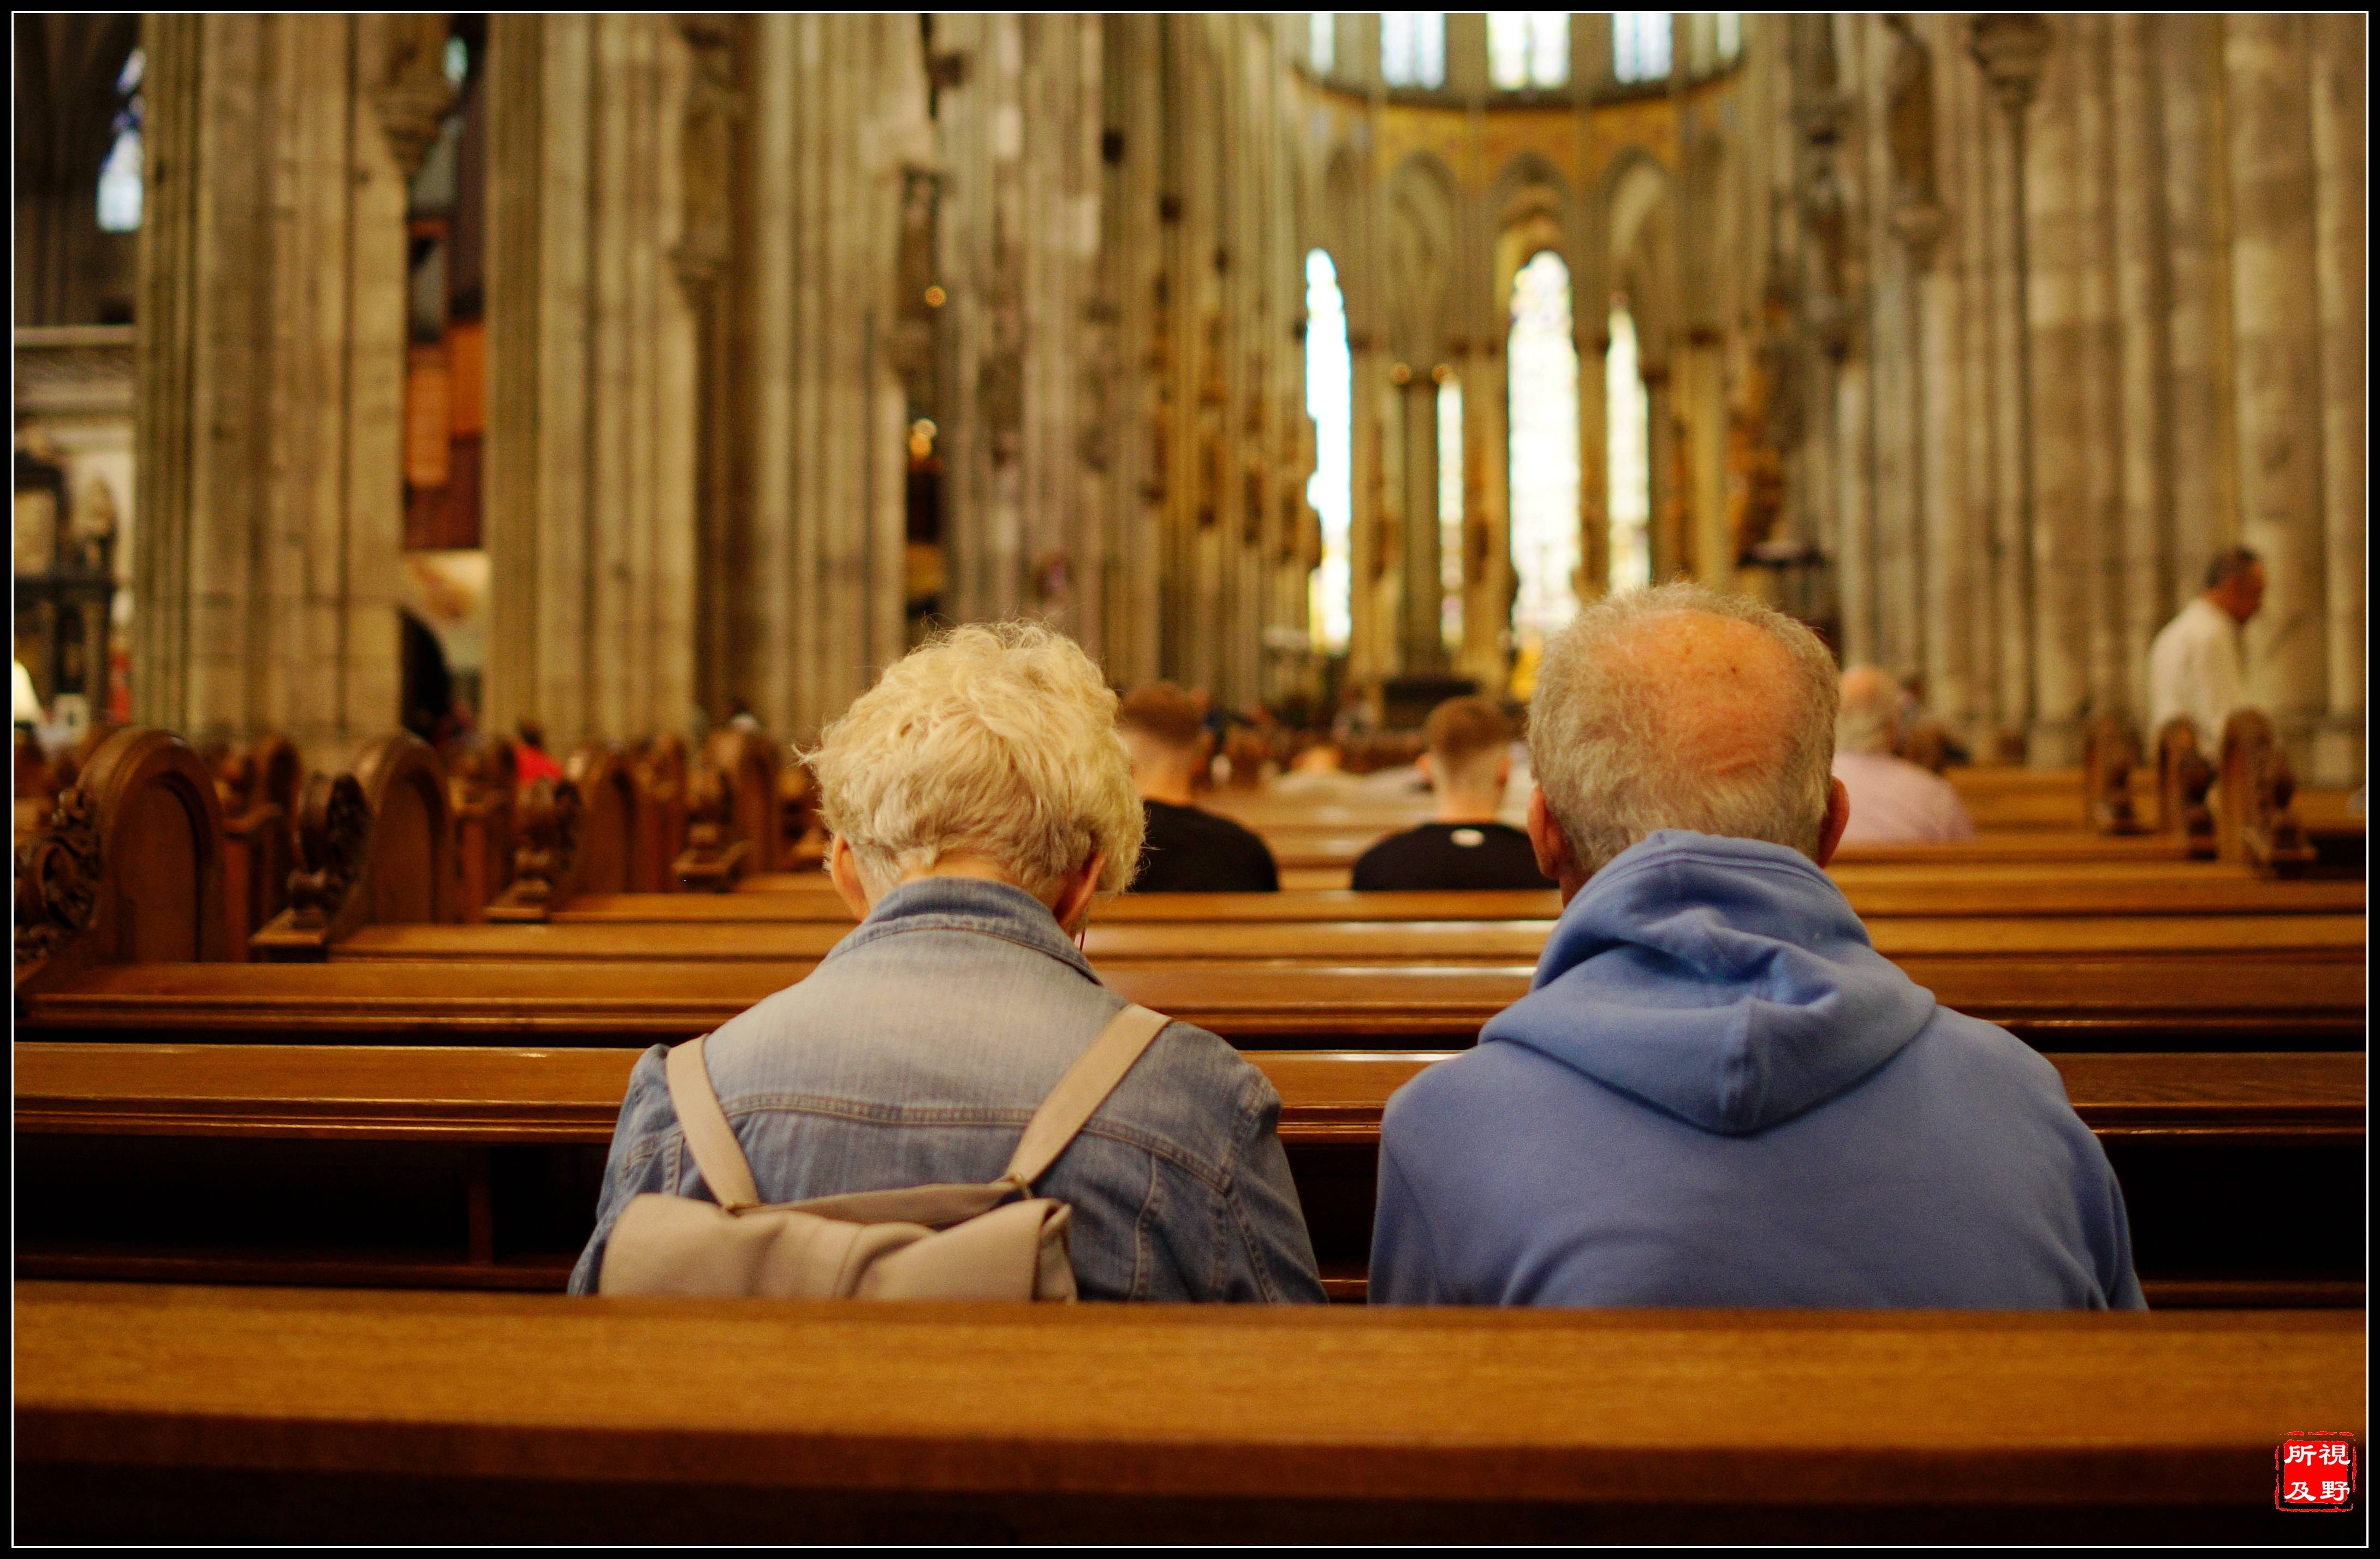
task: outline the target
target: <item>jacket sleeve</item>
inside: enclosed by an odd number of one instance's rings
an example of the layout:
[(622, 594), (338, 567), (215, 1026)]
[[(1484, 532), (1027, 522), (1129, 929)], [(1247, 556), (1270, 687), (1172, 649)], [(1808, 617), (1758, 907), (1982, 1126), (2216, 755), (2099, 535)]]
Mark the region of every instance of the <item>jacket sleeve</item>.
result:
[(1318, 1304), (1325, 1298), (1302, 1206), (1277, 1129), (1281, 1100), (1268, 1079), (1249, 1066), (1242, 1097), (1240, 1135), (1220, 1210), (1224, 1226), (1216, 1297)]
[(604, 1248), (621, 1212), (638, 1193), (672, 1191), (672, 1164), (677, 1155), (664, 1151), (676, 1128), (665, 1079), (666, 1045), (657, 1044), (644, 1054), (633, 1069), (609, 1151), (598, 1205), (595, 1229), (569, 1280), (568, 1292), (578, 1297), (597, 1293)]
[(1440, 1282), (1433, 1242), (1419, 1200), (1395, 1159), (1385, 1129), (1380, 1152), (1367, 1292), (1368, 1302), (1377, 1305), (1424, 1305), (1454, 1302)]
[(2079, 1136), (2077, 1161), (2081, 1175), (2076, 1192), (2084, 1232), (2101, 1293), (2109, 1309), (2145, 1310), (2147, 1307), (2134, 1267), (2128, 1213), (2120, 1184), (2099, 1139), (2076, 1116), (2074, 1127)]

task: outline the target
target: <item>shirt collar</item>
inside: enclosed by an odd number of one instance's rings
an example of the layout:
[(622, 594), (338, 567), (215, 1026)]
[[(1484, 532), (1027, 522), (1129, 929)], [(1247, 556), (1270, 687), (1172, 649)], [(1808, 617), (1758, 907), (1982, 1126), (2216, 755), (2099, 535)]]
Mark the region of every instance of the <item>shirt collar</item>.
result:
[(956, 931), (993, 936), (1046, 954), (1098, 984), (1099, 979), (1079, 949), (1061, 930), (1049, 908), (1024, 890), (1007, 883), (969, 877), (934, 876), (902, 884), (877, 901), (864, 922), (826, 955), (828, 960), (884, 937), (911, 931)]

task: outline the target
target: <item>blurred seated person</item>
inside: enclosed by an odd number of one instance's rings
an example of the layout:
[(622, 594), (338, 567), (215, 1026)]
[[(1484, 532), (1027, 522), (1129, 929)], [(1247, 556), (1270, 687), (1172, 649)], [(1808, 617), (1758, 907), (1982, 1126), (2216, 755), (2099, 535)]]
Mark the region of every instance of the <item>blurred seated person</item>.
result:
[(1832, 772), (1850, 795), (1850, 820), (1841, 841), (1845, 846), (1962, 843), (1973, 840), (1973, 824), (1953, 786), (1921, 766), (1897, 757), (1902, 691), (1893, 678), (1875, 666), (1857, 666), (1842, 674)]
[(518, 723), (518, 739), (515, 746), (516, 785), (525, 788), (541, 778), (561, 779), (565, 772), (545, 750), (546, 737), (540, 723), (525, 719)]
[(1133, 781), (1145, 809), (1146, 833), (1131, 892), (1272, 892), (1280, 887), (1275, 863), (1262, 838), (1238, 822), (1195, 806), (1192, 793), (1209, 759), (1212, 740), (1200, 701), (1173, 684), (1162, 682), (1135, 691), (1119, 705), (1116, 721), (1130, 756)]
[(1354, 864), (1351, 886), (1359, 891), (1495, 890), (1549, 889), (1556, 885), (1538, 870), (1534, 848), (1524, 832), (1498, 820), (1512, 768), (1511, 724), (1493, 703), (1479, 697), (1460, 697), (1439, 703), (1427, 723), (1427, 748), (1417, 764), (1438, 798), (1434, 821), (1374, 844)]
[(1342, 755), (1335, 742), (1324, 739), (1305, 747), (1293, 758), (1286, 772), (1273, 780), (1270, 788), (1275, 795), (1307, 796), (1322, 798), (1343, 795), (1354, 783), (1354, 777), (1345, 772)]

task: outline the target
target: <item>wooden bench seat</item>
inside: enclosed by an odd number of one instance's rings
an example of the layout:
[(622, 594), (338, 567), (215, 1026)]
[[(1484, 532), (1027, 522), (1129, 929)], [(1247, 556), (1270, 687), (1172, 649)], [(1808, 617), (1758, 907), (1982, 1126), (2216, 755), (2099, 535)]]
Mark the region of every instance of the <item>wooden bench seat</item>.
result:
[[(129, 965), (92, 968), (63, 986), (18, 996), (18, 1036), (36, 1039), (140, 1038), (206, 1042), (305, 1042), (327, 1039), (443, 1043), (649, 1043), (710, 1029), (800, 978), (808, 963), (537, 962), (418, 964), (368, 960), (314, 966)], [(2131, 961), (2061, 957), (1904, 957), (1901, 967), (1950, 1007), (2003, 1025), (2043, 1050), (2289, 1050), (2361, 1048), (2364, 1039), (2363, 967), (2357, 961), (2295, 956), (2252, 960), (2214, 956)], [(1532, 966), (1378, 967), (1254, 962), (1220, 970), (1211, 961), (1119, 963), (1108, 980), (1129, 998), (1211, 1029), (1245, 1048), (1459, 1048), (1528, 988)]]
[[(1968, 867), (1956, 873), (1899, 866), (1840, 867), (1831, 873), (1863, 919), (1909, 915), (2041, 916), (2362, 913), (2364, 884), (2350, 881), (2261, 879), (2242, 869), (2208, 863), (2112, 862), (2078, 870), (2014, 863)], [(1109, 924), (1143, 920), (1552, 920), (1561, 909), (1555, 891), (1384, 893), (1296, 889), (1271, 894), (1127, 894), (1099, 907), (1094, 922)], [(718, 895), (587, 895), (554, 911), (553, 920), (851, 920), (848, 910), (820, 875), (780, 874), (746, 879), (735, 893)]]
[(24, 1284), (17, 1288), (16, 1468), (19, 1538), (281, 1541), (790, 1540), (991, 1541), (1934, 1538), (2190, 1540), (2331, 1536), (2322, 1519), (2272, 1510), (2273, 1445), (2281, 1426), (2362, 1429), (2362, 1317), (2357, 1314), (2143, 1316), (1298, 1310), (1281, 1309), (589, 1302), (501, 1295), (370, 1295)]
[[(591, 1228), (601, 1163), (638, 1052), (617, 1049), (18, 1043), (16, 1052), (20, 1275), (558, 1289)], [(2127, 1191), (2139, 1266), (2154, 1304), (2359, 1304), (2364, 1089), (2359, 1055), (2213, 1054), (2062, 1054), (2053, 1058), (2078, 1112), (2105, 1142)], [(1333, 1297), (1359, 1299), (1369, 1243), (1379, 1124), (1389, 1095), (1443, 1053), (1279, 1052), (1251, 1054), (1281, 1096), (1281, 1133)], [(173, 1195), (192, 1198), (211, 1219), (243, 1176), (268, 1188), (333, 1187), (327, 1205), (299, 1198), (282, 1213), (263, 1190), (236, 1223), (212, 1222), (212, 1242), (191, 1239)], [(391, 1248), (365, 1238), (376, 1218)], [(443, 1200), (445, 1224), (419, 1215)]]
[[(1871, 928), (1873, 944), (1888, 956), (2190, 958), (2223, 954), (2246, 958), (2283, 956), (2361, 961), (2365, 952), (2364, 922), (2360, 914), (2176, 917), (1878, 919)], [(365, 928), (332, 949), (334, 960), (471, 960), (784, 961), (821, 957), (850, 932), (850, 925), (823, 922), (660, 921), (642, 923), (590, 920), (540, 925), (410, 925)], [(1100, 964), (1181, 959), (1286, 959), (1339, 964), (1443, 964), (1534, 962), (1552, 928), (1551, 921), (1329, 921), (1268, 925), (1227, 922), (1095, 922), (1087, 931), (1087, 952)]]

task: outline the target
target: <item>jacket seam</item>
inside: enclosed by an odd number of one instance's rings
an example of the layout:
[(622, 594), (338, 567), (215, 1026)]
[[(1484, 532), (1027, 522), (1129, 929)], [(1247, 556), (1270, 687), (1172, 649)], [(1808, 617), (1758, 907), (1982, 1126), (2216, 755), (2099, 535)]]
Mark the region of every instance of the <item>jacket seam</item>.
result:
[[(734, 1106), (722, 1106), (732, 1126), (741, 1119), (766, 1114), (808, 1115), (868, 1126), (895, 1127), (908, 1126), (1008, 1127), (1021, 1130), (1036, 1112), (1029, 1108), (928, 1107), (869, 1104), (814, 1095), (748, 1095)], [(1095, 1118), (1077, 1133), (1077, 1138), (1094, 1137), (1146, 1151), (1177, 1166), (1219, 1192), (1228, 1189), (1230, 1174), (1186, 1151), (1162, 1136)], [(682, 1137), (682, 1125), (674, 1122), (668, 1132)]]

